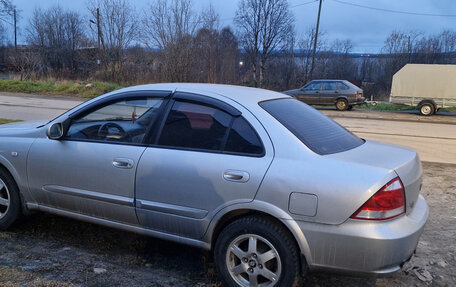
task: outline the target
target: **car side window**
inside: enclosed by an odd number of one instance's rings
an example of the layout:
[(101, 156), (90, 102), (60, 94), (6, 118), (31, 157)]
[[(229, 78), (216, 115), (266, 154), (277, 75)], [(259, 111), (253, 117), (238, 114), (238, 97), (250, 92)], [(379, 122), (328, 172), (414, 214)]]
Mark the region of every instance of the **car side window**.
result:
[(136, 143), (142, 143), (144, 137), (149, 126), (153, 124), (157, 117), (158, 111), (163, 102), (162, 98), (143, 97), (141, 98), (133, 98), (120, 100), (101, 107), (91, 112), (73, 120), (66, 135), (66, 139), (97, 141), (105, 142)]
[(264, 152), (263, 144), (256, 132), (243, 116), (233, 116), (227, 112), (219, 108), (201, 103), (182, 101), (176, 100), (169, 112), (158, 140), (158, 145), (162, 146), (209, 151), (225, 152), (231, 154), (244, 154), (256, 156), (261, 156)]
[(209, 150), (221, 150), (227, 132), (232, 119), (231, 115), (217, 108), (200, 104), (176, 101), (171, 109), (167, 118), (159, 139), (158, 144), (165, 146)]
[(242, 117), (235, 118), (231, 128), (225, 148), (225, 152), (243, 153), (250, 154), (254, 154), (258, 155), (263, 153), (263, 147), (261, 142), (258, 136), (254, 130), (248, 122)]
[(337, 82), (337, 89), (340, 90), (345, 90), (349, 89), (349, 87), (343, 83), (341, 82)]
[(338, 89), (336, 87), (336, 83), (334, 82), (323, 82), (323, 90), (334, 90)]
[(304, 87), (304, 90), (309, 91), (313, 91), (320, 90), (321, 86), (321, 83), (319, 82), (313, 82), (309, 84)]

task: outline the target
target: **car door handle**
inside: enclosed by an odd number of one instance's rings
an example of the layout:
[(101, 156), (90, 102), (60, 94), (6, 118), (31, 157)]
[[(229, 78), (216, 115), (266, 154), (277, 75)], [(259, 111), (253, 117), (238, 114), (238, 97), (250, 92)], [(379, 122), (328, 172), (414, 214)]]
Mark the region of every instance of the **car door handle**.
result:
[(133, 167), (134, 163), (134, 161), (130, 159), (126, 158), (117, 158), (113, 160), (112, 165), (117, 168), (130, 169)]
[(223, 175), (223, 178), (228, 181), (239, 182), (246, 182), (248, 181), (250, 177), (249, 173), (245, 172), (246, 171), (232, 170), (226, 170)]

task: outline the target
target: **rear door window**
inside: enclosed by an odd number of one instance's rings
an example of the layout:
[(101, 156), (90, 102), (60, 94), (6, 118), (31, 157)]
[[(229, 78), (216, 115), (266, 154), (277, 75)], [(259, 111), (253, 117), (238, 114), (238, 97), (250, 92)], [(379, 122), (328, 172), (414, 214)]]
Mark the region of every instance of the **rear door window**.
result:
[(323, 90), (336, 90), (336, 83), (334, 82), (323, 82)]
[(321, 155), (331, 154), (346, 151), (362, 145), (365, 142), (332, 120), (311, 107), (295, 99), (278, 99), (261, 102), (260, 106), (264, 109), (280, 122), (285, 127), (314, 152)]
[(262, 144), (258, 136), (254, 130), (246, 120), (242, 117), (235, 118), (231, 128), (225, 148), (226, 153), (227, 152), (241, 153), (248, 154), (254, 154), (259, 155), (263, 153), (263, 149)]
[(167, 118), (158, 143), (160, 145), (185, 148), (212, 150), (220, 150), (226, 133), (231, 121), (231, 115), (221, 110), (209, 106), (186, 102), (182, 102), (176, 101), (173, 106)]
[(232, 115), (226, 111), (213, 106), (201, 103), (176, 100), (173, 105), (166, 119), (165, 123), (158, 140), (158, 145), (177, 148), (224, 152), (224, 153), (245, 155), (260, 156), (264, 155), (264, 150), (262, 142), (253, 127), (240, 115)]

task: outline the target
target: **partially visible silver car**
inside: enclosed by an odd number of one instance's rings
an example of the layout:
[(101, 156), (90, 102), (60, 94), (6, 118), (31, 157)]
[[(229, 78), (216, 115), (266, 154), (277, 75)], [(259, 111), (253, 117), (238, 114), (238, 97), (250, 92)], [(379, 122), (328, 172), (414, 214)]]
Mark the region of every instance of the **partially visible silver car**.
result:
[(7, 124), (0, 127), (0, 229), (7, 229), (24, 211), (39, 210), (212, 250), (221, 281), (228, 286), (290, 286), (308, 270), (326, 269), (356, 273), (388, 273), (398, 270), (413, 254), (428, 216), (428, 205), (419, 194), (422, 182), (421, 162), (414, 150), (359, 138), (309, 106), (283, 94), (265, 90), (233, 86), (198, 84), (155, 84), (122, 89), (91, 100), (46, 123), (21, 123)]
[(365, 99), (363, 95), (363, 90), (346, 80), (313, 80), (301, 88), (282, 92), (310, 105), (335, 105), (336, 109), (342, 111), (352, 109), (354, 105), (360, 105), (365, 103)]

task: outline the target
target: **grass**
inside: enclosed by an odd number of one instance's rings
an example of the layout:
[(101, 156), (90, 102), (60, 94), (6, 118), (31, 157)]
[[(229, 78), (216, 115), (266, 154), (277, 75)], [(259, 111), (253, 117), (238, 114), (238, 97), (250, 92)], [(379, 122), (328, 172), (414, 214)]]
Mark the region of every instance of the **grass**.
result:
[(18, 122), (18, 120), (12, 120), (0, 118), (0, 124), (4, 124), (14, 122)]
[(449, 112), (456, 112), (456, 107), (450, 107), (448, 108), (443, 108), (441, 109)]
[(356, 106), (356, 108), (361, 109), (365, 109), (381, 111), (394, 111), (411, 110), (415, 110), (416, 108), (416, 106), (397, 105), (395, 104), (378, 103), (376, 106), (370, 105), (372, 104), (362, 105)]
[[(371, 104), (356, 106), (356, 108), (361, 109), (365, 109), (381, 111), (402, 111), (415, 110), (419, 109), (415, 106), (399, 105), (395, 104), (379, 103), (375, 106), (371, 105)], [(456, 112), (456, 107), (451, 107), (447, 108), (442, 108), (439, 110), (450, 112)]]
[(88, 85), (79, 83), (61, 83), (37, 81), (2, 80), (0, 80), (0, 91), (15, 92), (25, 93), (48, 94), (53, 95), (74, 96), (86, 98), (92, 98), (111, 91), (122, 88), (120, 85), (106, 82), (93, 82)]

